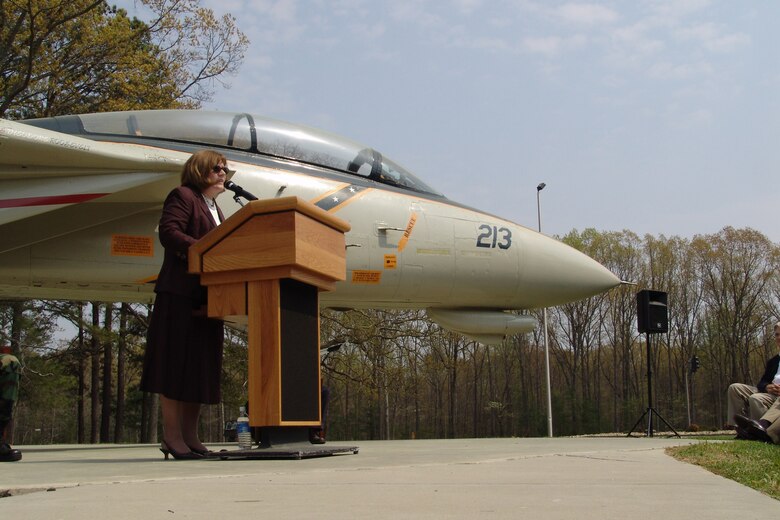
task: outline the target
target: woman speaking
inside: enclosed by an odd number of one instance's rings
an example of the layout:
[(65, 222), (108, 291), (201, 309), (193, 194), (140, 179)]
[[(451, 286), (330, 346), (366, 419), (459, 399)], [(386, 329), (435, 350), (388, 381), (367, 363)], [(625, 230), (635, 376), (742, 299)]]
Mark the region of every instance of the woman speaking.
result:
[(220, 382), (223, 347), (223, 323), (206, 317), (206, 288), (200, 285), (198, 276), (188, 273), (188, 248), (200, 238), (223, 221), (224, 217), (214, 199), (225, 190), (224, 184), (228, 173), (226, 158), (215, 151), (203, 150), (195, 153), (186, 161), (181, 174), (181, 185), (170, 192), (165, 200), (159, 226), (159, 239), (164, 248), (164, 260), (155, 285), (156, 298), (149, 325), (141, 385), (143, 391), (160, 394), (164, 430), (161, 449), (167, 461), (169, 453), (176, 459), (200, 459), (211, 453), (198, 438), (198, 423), (201, 404), (214, 404), (220, 402)]

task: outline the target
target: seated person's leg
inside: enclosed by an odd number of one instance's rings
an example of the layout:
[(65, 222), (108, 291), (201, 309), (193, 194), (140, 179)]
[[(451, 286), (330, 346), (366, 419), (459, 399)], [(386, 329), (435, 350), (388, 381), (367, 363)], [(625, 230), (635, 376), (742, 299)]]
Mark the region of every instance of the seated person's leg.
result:
[(748, 403), (748, 398), (757, 392), (757, 388), (750, 385), (739, 383), (734, 383), (729, 386), (727, 393), (728, 412), (727, 414), (726, 423), (730, 425), (734, 425), (734, 415), (739, 415), (748, 416), (750, 413)]
[(769, 409), (774, 403), (776, 399), (776, 396), (766, 393), (755, 393), (747, 398), (749, 413), (748, 417), (755, 420), (759, 420)]
[(776, 400), (773, 404), (761, 418), (759, 423), (766, 428), (766, 432), (775, 444), (780, 444), (780, 400)]

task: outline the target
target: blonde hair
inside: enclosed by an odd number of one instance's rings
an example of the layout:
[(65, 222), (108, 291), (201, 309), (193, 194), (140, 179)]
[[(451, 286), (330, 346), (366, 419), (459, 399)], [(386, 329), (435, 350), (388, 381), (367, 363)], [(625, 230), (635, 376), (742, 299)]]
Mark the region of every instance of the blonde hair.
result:
[(191, 185), (201, 191), (208, 188), (211, 184), (209, 181), (209, 176), (213, 168), (220, 163), (227, 164), (227, 159), (221, 153), (211, 150), (201, 150), (193, 154), (185, 163), (181, 173), (181, 185)]

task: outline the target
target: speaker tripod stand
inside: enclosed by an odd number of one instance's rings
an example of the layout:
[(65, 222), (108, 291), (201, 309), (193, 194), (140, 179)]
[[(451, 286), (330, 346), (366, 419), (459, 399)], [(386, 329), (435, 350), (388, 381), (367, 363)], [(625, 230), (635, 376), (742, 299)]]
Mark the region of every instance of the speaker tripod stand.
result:
[(626, 436), (630, 436), (646, 416), (647, 418), (647, 437), (653, 437), (653, 414), (659, 419), (680, 439), (680, 434), (662, 417), (658, 411), (653, 408), (652, 375), (651, 353), (650, 338), (650, 333), (646, 332), (647, 366), (648, 407), (636, 422)]

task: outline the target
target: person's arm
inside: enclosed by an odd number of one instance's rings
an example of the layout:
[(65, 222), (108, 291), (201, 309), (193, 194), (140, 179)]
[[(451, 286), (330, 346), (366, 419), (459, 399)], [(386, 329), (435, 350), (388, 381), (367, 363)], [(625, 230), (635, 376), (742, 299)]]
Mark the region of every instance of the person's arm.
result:
[(195, 200), (182, 189), (178, 189), (171, 192), (166, 199), (159, 225), (159, 239), (164, 248), (171, 250), (186, 256), (188, 248), (198, 240), (187, 234), (188, 224), (194, 212), (194, 207)]
[(765, 393), (769, 393), (773, 395), (780, 396), (780, 385), (773, 384), (772, 382), (777, 372), (778, 364), (780, 360), (777, 356), (770, 359), (767, 363), (764, 374), (762, 376), (758, 384), (756, 385), (759, 392)]

